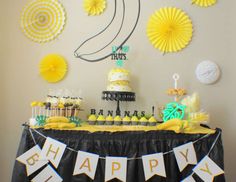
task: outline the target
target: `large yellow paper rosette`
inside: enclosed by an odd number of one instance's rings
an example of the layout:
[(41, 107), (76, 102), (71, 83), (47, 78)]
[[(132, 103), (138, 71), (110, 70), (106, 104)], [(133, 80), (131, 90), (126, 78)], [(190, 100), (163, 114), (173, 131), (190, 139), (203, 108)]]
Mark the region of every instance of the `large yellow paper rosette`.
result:
[(193, 26), (191, 21), (189, 17), (185, 12), (180, 9), (173, 7), (167, 7), (163, 8), (159, 9), (161, 10), (155, 12), (150, 18), (148, 22), (147, 29), (147, 35), (150, 41), (153, 45), (154, 47), (159, 49), (160, 51), (164, 53), (175, 52), (179, 51), (186, 47), (190, 42), (192, 37), (193, 31)]
[(89, 15), (99, 15), (104, 12), (104, 11), (106, 7), (106, 0), (84, 0), (84, 9), (88, 14)]
[(66, 20), (66, 14), (64, 9), (61, 3), (60, 3), (56, 0), (35, 0), (27, 4), (23, 10), (21, 16), (21, 27), (26, 36), (32, 40), (39, 43), (45, 43), (55, 39), (62, 31), (64, 27)]
[(208, 7), (213, 5), (216, 4), (217, 0), (192, 0), (192, 4), (195, 4), (202, 7)]
[(40, 75), (47, 81), (51, 83), (54, 83), (59, 81), (63, 79), (67, 71), (67, 64), (65, 60), (62, 56), (55, 54), (50, 54), (46, 56), (41, 60), (39, 67), (40, 67)]

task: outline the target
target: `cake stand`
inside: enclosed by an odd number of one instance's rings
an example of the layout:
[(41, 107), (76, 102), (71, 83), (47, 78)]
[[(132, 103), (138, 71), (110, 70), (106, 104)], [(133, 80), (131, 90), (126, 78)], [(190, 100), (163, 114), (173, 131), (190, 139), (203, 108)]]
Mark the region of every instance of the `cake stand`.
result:
[(135, 101), (135, 93), (133, 92), (126, 92), (110, 91), (103, 91), (102, 94), (102, 98), (103, 100), (112, 101), (116, 101), (117, 103), (116, 115), (121, 115), (120, 106), (120, 101), (124, 101), (129, 102)]

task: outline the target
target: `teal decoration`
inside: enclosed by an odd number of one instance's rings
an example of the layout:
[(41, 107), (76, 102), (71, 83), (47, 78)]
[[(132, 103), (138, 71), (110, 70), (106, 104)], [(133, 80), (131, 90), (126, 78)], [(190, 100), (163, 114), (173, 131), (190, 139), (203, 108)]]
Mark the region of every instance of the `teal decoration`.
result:
[(68, 118), (70, 119), (70, 122), (75, 123), (77, 127), (80, 126), (81, 126), (81, 122), (80, 118), (72, 116), (73, 117)]
[(129, 46), (123, 46), (122, 49), (123, 54), (124, 53), (128, 53), (129, 51)]
[(44, 126), (46, 122), (47, 117), (43, 115), (40, 115), (36, 117), (36, 121), (38, 126)]
[(124, 63), (124, 61), (122, 60), (118, 60), (117, 59), (116, 64), (118, 67), (123, 67)]
[(170, 102), (172, 103), (168, 103), (163, 111), (163, 121), (165, 122), (172, 119), (183, 119), (185, 115), (185, 108), (187, 107), (176, 102)]

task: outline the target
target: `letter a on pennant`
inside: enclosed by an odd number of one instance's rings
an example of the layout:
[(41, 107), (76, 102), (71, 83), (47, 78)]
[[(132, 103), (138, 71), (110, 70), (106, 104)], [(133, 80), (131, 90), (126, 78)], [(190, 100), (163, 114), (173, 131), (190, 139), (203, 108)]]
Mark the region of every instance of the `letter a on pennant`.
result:
[(98, 155), (85, 152), (79, 151), (78, 153), (76, 162), (73, 175), (83, 174), (83, 173), (90, 177), (93, 181), (95, 176), (95, 175), (99, 158), (99, 156)]
[(52, 167), (48, 165), (45, 169), (42, 169), (44, 170), (40, 172), (36, 177), (32, 179), (32, 182), (62, 182), (63, 180)]
[(33, 173), (48, 163), (48, 161), (49, 160), (40, 158), (41, 148), (37, 145), (35, 146), (17, 158), (16, 160), (26, 165), (27, 176), (31, 175)]
[(166, 177), (166, 173), (165, 169), (163, 153), (158, 153), (156, 154), (146, 155), (142, 156), (143, 167), (144, 169), (145, 178), (146, 182), (148, 180), (155, 175), (162, 176), (162, 177)]
[(57, 168), (64, 153), (66, 146), (66, 145), (60, 142), (49, 137), (48, 136), (45, 142), (40, 156), (41, 158), (45, 158), (49, 160), (53, 164), (55, 168)]
[(224, 173), (224, 171), (213, 161), (207, 156), (203, 158), (199, 163), (193, 170), (202, 180), (206, 182), (213, 181), (215, 176), (217, 176)]
[(116, 178), (124, 182), (126, 182), (127, 166), (127, 158), (123, 157), (106, 157), (105, 176), (105, 182), (106, 182), (112, 179)]
[(182, 172), (188, 164), (193, 164), (193, 165), (197, 164), (197, 159), (195, 150), (192, 142), (185, 144), (175, 148), (174, 149), (175, 159), (176, 157), (177, 162), (180, 172)]

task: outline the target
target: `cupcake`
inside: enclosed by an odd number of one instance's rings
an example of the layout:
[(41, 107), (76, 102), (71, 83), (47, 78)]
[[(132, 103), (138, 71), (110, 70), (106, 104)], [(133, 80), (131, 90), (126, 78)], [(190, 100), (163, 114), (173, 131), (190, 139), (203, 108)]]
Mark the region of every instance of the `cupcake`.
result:
[(149, 125), (152, 126), (156, 126), (157, 125), (157, 121), (153, 115), (150, 119), (149, 117)]
[(141, 125), (146, 126), (147, 126), (148, 122), (148, 121), (144, 115), (140, 120)]
[(122, 121), (123, 121), (123, 125), (130, 125), (131, 121), (131, 118), (129, 116), (125, 116)]
[(97, 119), (97, 124), (100, 125), (104, 125), (105, 121), (105, 117), (103, 115), (99, 115)]
[(132, 116), (131, 120), (131, 124), (134, 125), (138, 125), (139, 121), (138, 117), (136, 116)]
[(118, 114), (114, 119), (114, 125), (121, 125), (122, 123), (122, 119)]
[(96, 123), (96, 119), (97, 121), (96, 115), (92, 114), (88, 117), (88, 121), (89, 125), (95, 125)]
[(113, 125), (114, 121), (113, 122), (113, 117), (110, 115), (109, 114), (106, 118), (106, 125)]

